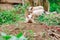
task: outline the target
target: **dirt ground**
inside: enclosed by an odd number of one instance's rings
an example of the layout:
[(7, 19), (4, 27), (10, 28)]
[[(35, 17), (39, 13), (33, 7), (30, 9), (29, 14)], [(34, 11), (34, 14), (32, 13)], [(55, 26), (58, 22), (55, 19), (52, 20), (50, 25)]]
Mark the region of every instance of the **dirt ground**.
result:
[[(29, 30), (32, 30), (34, 32), (33, 35), (33, 40), (60, 40), (60, 32), (60, 28), (55, 26), (48, 26), (44, 24), (40, 23), (20, 23), (20, 22), (15, 24), (11, 25), (13, 24), (9, 25), (2, 25), (0, 28), (0, 33), (2, 31), (7, 33), (8, 34), (14, 34), (12, 35), (17, 34), (21, 31), (23, 31), (23, 33), (25, 33)], [(55, 34), (54, 36), (52, 35), (50, 35), (51, 30), (54, 30), (52, 32), (57, 34), (58, 36), (59, 34), (59, 37), (55, 38)], [(29, 34), (28, 32), (27, 34)], [(49, 30), (50, 30), (50, 31), (49, 32)], [(25, 35), (26, 37), (26, 34)]]

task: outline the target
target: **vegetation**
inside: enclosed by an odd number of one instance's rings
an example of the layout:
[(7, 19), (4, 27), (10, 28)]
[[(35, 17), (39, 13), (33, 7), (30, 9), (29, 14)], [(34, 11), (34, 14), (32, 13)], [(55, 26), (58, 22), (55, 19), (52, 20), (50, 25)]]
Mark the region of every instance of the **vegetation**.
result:
[(19, 15), (14, 13), (14, 11), (7, 10), (5, 11), (1, 11), (0, 14), (0, 25), (5, 23), (9, 23), (17, 21), (19, 19)]
[(38, 21), (48, 25), (60, 25), (60, 18), (58, 14), (56, 15), (57, 14), (52, 14), (46, 15), (45, 14), (41, 15), (39, 18), (38, 16)]
[(15, 5), (15, 9), (9, 10), (1, 10), (0, 13), (0, 25), (3, 24), (9, 23), (7, 24), (17, 22), (18, 20), (23, 21), (25, 20), (24, 15), (26, 14), (24, 14), (26, 9), (29, 5), (29, 3), (27, 3), (23, 6), (19, 4), (20, 5)]
[[(27, 33), (26, 38), (23, 33), (24, 32), (21, 32), (15, 35), (16, 36), (12, 35), (7, 35), (7, 34), (2, 32), (1, 35), (0, 39), (1, 38), (5, 40), (33, 40), (33, 33), (35, 33), (31, 30), (28, 30)], [(28, 35), (28, 33), (29, 33), (29, 34)], [(30, 36), (29, 37), (29, 35), (30, 35)]]
[[(38, 18), (39, 22), (46, 23), (44, 24), (51, 25), (60, 25), (60, 19), (59, 14), (57, 15), (50, 13), (52, 14), (46, 15), (44, 14), (39, 17)], [(56, 12), (60, 13), (60, 0), (49, 0), (50, 4), (50, 12), (56, 11)]]
[[(0, 25), (6, 23), (12, 23), (18, 21), (18, 20), (23, 21), (25, 20), (24, 15), (26, 9), (29, 5), (29, 3), (25, 3), (27, 4), (24, 4), (24, 6), (20, 5), (15, 5), (15, 9), (11, 10), (5, 10), (0, 12)], [(54, 20), (53, 18), (50, 18), (54, 16), (54, 14), (49, 14), (48, 16), (47, 14), (48, 17), (45, 16), (47, 15), (42, 15), (37, 19), (41, 22), (43, 22), (43, 20), (46, 24), (51, 25), (55, 24), (53, 25), (55, 25), (59, 24), (59, 20), (57, 20), (55, 16)], [(54, 11), (60, 12), (60, 2), (59, 4), (60, 0), (55, 0), (57, 1), (51, 0), (53, 1), (49, 0), (50, 4), (50, 10), (51, 12)], [(59, 18), (58, 16), (57, 18)], [(22, 11), (19, 11), (20, 10)], [(19, 13), (18, 14), (18, 12), (19, 12)], [(52, 24), (52, 23), (53, 23), (54, 24)]]
[(50, 4), (50, 10), (51, 12), (56, 11), (60, 13), (60, 0), (49, 0)]

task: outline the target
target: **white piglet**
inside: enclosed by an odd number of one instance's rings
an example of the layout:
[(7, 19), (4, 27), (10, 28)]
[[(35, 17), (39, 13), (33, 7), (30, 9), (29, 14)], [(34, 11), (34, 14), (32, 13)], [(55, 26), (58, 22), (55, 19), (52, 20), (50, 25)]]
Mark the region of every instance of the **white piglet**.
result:
[(42, 15), (44, 13), (44, 9), (43, 6), (38, 6), (34, 7), (29, 7), (28, 11), (31, 11), (31, 8), (33, 10), (32, 13), (37, 16)]

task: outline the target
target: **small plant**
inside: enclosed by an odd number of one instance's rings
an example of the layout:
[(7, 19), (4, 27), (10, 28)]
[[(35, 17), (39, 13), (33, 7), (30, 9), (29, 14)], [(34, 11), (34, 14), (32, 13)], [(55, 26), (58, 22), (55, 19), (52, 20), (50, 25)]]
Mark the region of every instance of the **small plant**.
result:
[(40, 34), (44, 39), (46, 36), (45, 32), (41, 32)]
[(34, 34), (33, 30), (28, 30), (27, 33), (26, 37), (27, 39), (28, 40), (34, 40)]
[(16, 37), (18, 38), (22, 36), (24, 34), (21, 32), (17, 34)]

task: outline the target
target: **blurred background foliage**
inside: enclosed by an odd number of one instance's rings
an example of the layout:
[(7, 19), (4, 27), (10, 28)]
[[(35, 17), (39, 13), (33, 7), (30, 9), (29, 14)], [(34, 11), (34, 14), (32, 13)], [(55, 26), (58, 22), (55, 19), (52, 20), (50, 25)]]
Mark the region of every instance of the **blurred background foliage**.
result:
[(50, 4), (50, 10), (51, 12), (56, 11), (60, 13), (60, 0), (49, 0)]

